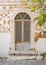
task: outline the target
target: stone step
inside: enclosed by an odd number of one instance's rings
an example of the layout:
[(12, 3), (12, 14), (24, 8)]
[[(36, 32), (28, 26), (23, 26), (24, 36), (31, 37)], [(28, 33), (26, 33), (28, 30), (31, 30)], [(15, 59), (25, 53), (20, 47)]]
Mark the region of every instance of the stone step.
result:
[(36, 52), (34, 51), (10, 51), (9, 56), (10, 61), (11, 60), (15, 60), (26, 59), (35, 59), (36, 57)]
[(16, 56), (20, 55), (18, 56), (25, 56), (23, 55), (28, 56), (32, 56), (36, 55), (36, 52), (34, 51), (10, 51), (9, 55), (13, 56), (17, 55)]
[(9, 56), (8, 59), (11, 60), (17, 60), (28, 59), (26, 60), (34, 59), (32, 60), (36, 59), (36, 56)]

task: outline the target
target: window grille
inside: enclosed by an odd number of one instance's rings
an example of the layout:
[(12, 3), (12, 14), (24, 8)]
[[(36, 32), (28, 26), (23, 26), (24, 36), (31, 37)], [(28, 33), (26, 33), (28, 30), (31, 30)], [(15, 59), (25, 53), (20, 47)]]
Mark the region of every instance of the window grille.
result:
[(31, 23), (29, 15), (25, 13), (20, 13), (16, 15), (15, 20), (15, 42), (17, 43), (30, 42), (30, 33), (31, 33), (30, 29), (30, 25)]

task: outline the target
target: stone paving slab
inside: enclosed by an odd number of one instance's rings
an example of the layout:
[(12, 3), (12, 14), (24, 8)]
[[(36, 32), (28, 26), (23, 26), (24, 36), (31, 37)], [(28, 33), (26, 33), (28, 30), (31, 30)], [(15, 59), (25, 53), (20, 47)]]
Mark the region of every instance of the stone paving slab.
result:
[(0, 59), (0, 65), (46, 65), (46, 60), (10, 60), (4, 59)]

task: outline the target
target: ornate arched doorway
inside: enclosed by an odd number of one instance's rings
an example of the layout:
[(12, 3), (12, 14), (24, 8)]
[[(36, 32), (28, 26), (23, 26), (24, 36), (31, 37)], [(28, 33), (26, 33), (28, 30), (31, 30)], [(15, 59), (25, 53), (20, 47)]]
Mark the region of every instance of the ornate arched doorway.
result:
[[(26, 50), (29, 50), (29, 46), (31, 42), (31, 36), (30, 35), (31, 35), (31, 19), (30, 19), (30, 16), (26, 13), (25, 12), (21, 12), (17, 14), (15, 18), (15, 45), (17, 46), (15, 47), (16, 50), (22, 50), (23, 49), (24, 50), (24, 45)], [(19, 47), (21, 46), (21, 49)], [(27, 49), (26, 49), (27, 46)], [(19, 46), (19, 47), (18, 46)], [(19, 49), (18, 49), (19, 48)]]
[[(27, 13), (23, 12), (18, 13), (15, 18), (15, 43), (17, 45), (21, 44), (23, 46), (25, 44), (26, 46), (25, 47), (27, 46), (28, 47), (30, 42), (31, 42), (31, 37), (30, 37), (30, 34), (31, 34), (31, 29), (30, 29), (31, 28), (31, 20), (29, 15)], [(27, 51), (29, 48), (27, 48)], [(28, 46), (27, 46), (28, 45)], [(17, 47), (17, 46), (16, 46)]]
[[(17, 59), (19, 55), (19, 57), (22, 56), (21, 59), (24, 58), (22, 59), (27, 58), (29, 58), (27, 56), (31, 57), (30, 56), (30, 55), (32, 52), (31, 53), (31, 49), (33, 46), (32, 45), (34, 41), (34, 24), (33, 17), (34, 19), (33, 15), (34, 16), (32, 12), (29, 11), (31, 10), (24, 8), (25, 9), (22, 8), (15, 10), (12, 16), (11, 17), (12, 26), (11, 33), (11, 49), (10, 53), (16, 56), (17, 54)], [(26, 57), (25, 58), (25, 56), (26, 56)]]

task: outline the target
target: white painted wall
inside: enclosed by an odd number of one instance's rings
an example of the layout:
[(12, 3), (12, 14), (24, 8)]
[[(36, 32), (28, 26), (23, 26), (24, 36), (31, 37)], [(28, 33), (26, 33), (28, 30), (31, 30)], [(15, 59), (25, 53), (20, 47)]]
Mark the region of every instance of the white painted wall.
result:
[[(0, 57), (7, 57), (9, 53), (9, 49), (11, 45), (11, 34), (9, 33), (0, 33)], [(42, 53), (46, 52), (46, 38), (40, 38), (36, 44), (36, 50), (38, 53)]]
[[(0, 33), (0, 56), (3, 57), (8, 56), (9, 50), (10, 47), (15, 45), (12, 45), (14, 42), (14, 38), (13, 40), (14, 36), (13, 34), (12, 39), (13, 41), (11, 45), (11, 34), (12, 33)], [(31, 20), (32, 24), (32, 30), (31, 32), (32, 36), (31, 34), (32, 45), (30, 45), (30, 49), (33, 45), (34, 48), (34, 41), (33, 43), (34, 38), (33, 40), (34, 37), (33, 37), (35, 30), (34, 29), (34, 25), (33, 27), (34, 22), (32, 22), (33, 21), (33, 17), (37, 15), (35, 12), (35, 14), (31, 12), (27, 9), (25, 8), (26, 9), (20, 8), (16, 8), (14, 12), (13, 11), (13, 16), (11, 13), (11, 18), (13, 29), (12, 34), (14, 30), (14, 28), (13, 23), (14, 25), (13, 21), (14, 21), (14, 17), (15, 17), (17, 13), (22, 12), (20, 11), (25, 12), (27, 13), (28, 11), (28, 15), (29, 14), (32, 20)], [(40, 52), (38, 53), (42, 52), (46, 52), (46, 38), (44, 39), (39, 39), (37, 43), (36, 44), (36, 48), (37, 52)], [(1, 10), (1, 12), (2, 12), (2, 11)], [(30, 15), (30, 14), (31, 14), (32, 15)], [(26, 46), (26, 48), (27, 48), (27, 47)], [(14, 50), (14, 49), (13, 48), (13, 50)], [(15, 14), (15, 13), (16, 13), (16, 14)], [(13, 19), (13, 20), (12, 20), (12, 19)]]
[(10, 46), (11, 42), (11, 37), (10, 33), (0, 33), (0, 57), (4, 57), (8, 56)]
[(39, 38), (38, 42), (36, 44), (36, 50), (38, 53), (38, 54), (42, 53), (46, 53), (46, 38)]

